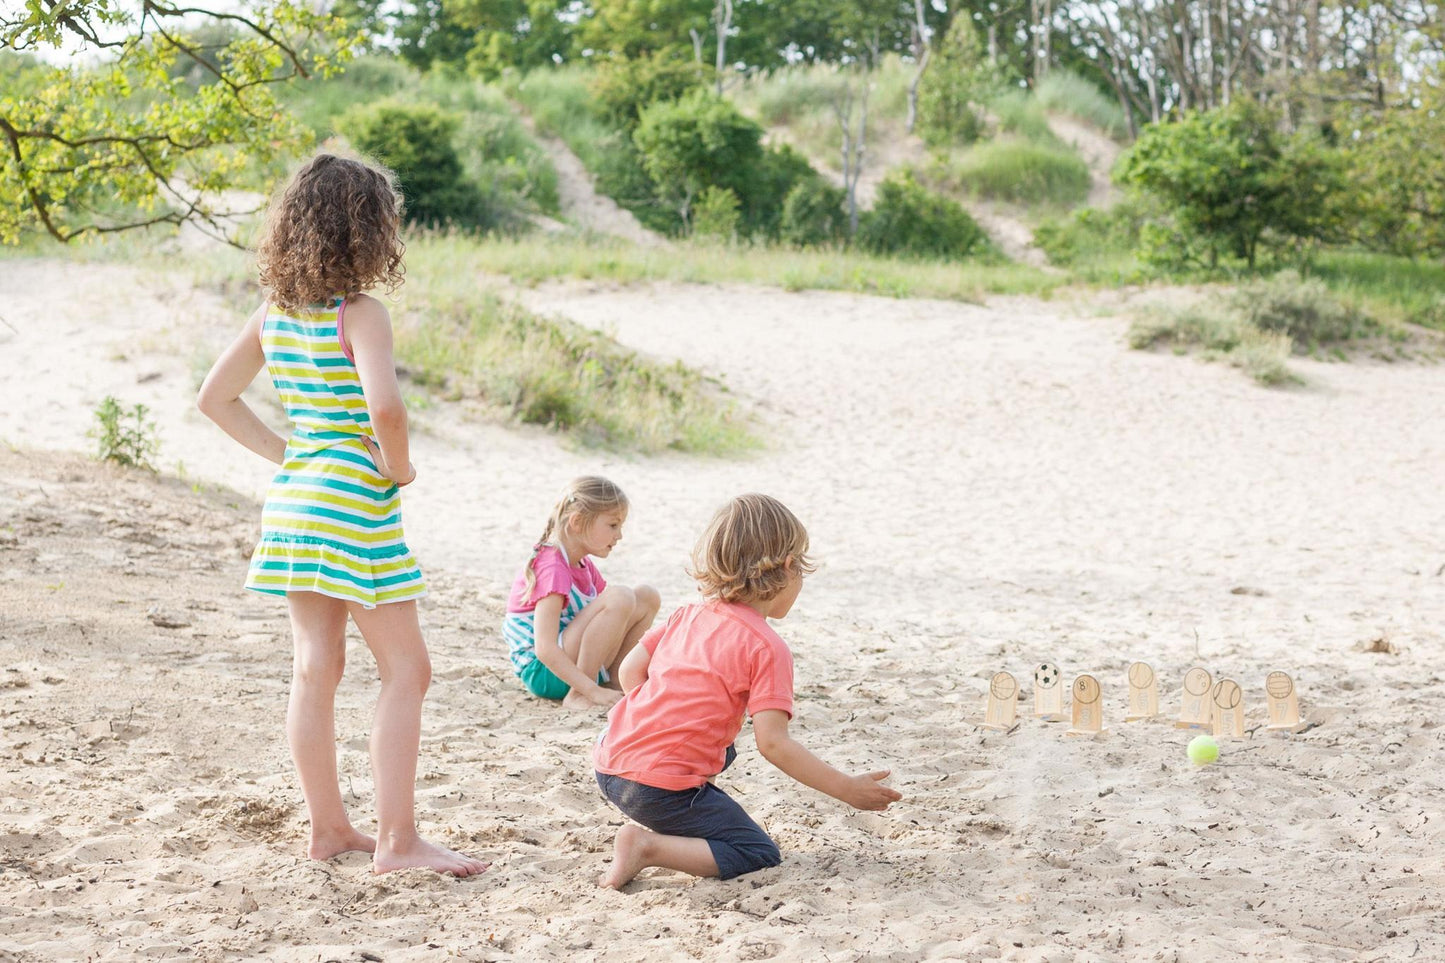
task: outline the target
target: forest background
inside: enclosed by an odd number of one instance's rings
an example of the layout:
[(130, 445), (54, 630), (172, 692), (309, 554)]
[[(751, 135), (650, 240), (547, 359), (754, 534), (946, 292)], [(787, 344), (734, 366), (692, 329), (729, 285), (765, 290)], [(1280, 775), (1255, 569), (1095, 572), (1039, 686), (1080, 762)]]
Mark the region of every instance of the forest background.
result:
[[(574, 330), (448, 280), (488, 270), (527, 282), (550, 276), (679, 277), (976, 299), (991, 292), (1049, 293), (1068, 285), (1204, 284), (1214, 296), (1140, 320), (1129, 335), (1135, 348), (1164, 343), (1233, 361), (1265, 384), (1290, 384), (1292, 352), (1345, 356), (1353, 342), (1400, 352), (1413, 326), (1445, 329), (1445, 154), (1421, 146), (1445, 143), (1444, 30), (1436, 3), (1270, 2), (961, 2), (913, 0), (597, 0), (429, 0), (414, 4), (345, 0), (320, 8), (287, 0), (182, 8), (163, 3), (81, 0), (13, 6), (0, 17), (0, 240), (20, 254), (94, 237), (145, 236), (76, 256), (130, 256), (183, 223), (243, 247), (266, 196), (291, 165), (319, 142), (347, 143), (398, 170), (414, 227), (412, 304), (421, 320), (400, 348), (417, 382), (478, 396), (511, 416), (624, 447), (726, 450), (749, 443), (725, 405), (712, 404), (693, 373), (637, 358), (602, 335)], [(568, 216), (555, 162), (557, 141), (584, 164), (587, 182), (637, 221), (629, 242)], [(245, 278), (245, 262), (216, 254), (202, 271), (223, 287)]]

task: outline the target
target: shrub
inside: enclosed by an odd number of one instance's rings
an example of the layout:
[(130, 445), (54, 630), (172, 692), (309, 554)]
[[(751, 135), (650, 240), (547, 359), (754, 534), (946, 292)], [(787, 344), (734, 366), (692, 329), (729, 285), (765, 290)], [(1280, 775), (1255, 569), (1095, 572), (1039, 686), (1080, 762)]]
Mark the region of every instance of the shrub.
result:
[(916, 130), (931, 147), (973, 143), (982, 136), (985, 126), (979, 104), (984, 103), (997, 83), (982, 39), (970, 18), (966, 16), (955, 17), (941, 41), (919, 87)]
[(1143, 198), (1127, 197), (1108, 208), (1081, 208), (1067, 215), (1042, 221), (1034, 230), (1034, 242), (1048, 257), (1050, 263), (1060, 266), (1073, 267), (1106, 256), (1127, 256), (1139, 247), (1141, 229), (1155, 214)]
[(843, 207), (846, 196), (843, 188), (830, 185), (819, 176), (799, 182), (790, 190), (784, 201), (779, 234), (783, 241), (800, 246), (826, 245), (841, 240), (846, 232), (847, 218)]
[(476, 185), (463, 177), (461, 161), (451, 142), (459, 122), (456, 117), (429, 105), (408, 105), (397, 102), (384, 102), (367, 107), (355, 108), (343, 116), (339, 125), (356, 148), (377, 158), (396, 172), (406, 203), (406, 218), (411, 223), (425, 225), (453, 224), (462, 227), (490, 227), (495, 221)]
[(675, 101), (691, 90), (700, 88), (702, 84), (700, 69), (694, 61), (681, 58), (676, 51), (663, 50), (635, 59), (616, 58), (604, 61), (596, 68), (591, 87), (600, 115), (612, 124), (630, 132), (638, 126), (643, 110), (651, 104), (662, 101)]
[(760, 127), (737, 111), (731, 103), (699, 89), (674, 102), (656, 102), (644, 109), (633, 139), (641, 156), (642, 165), (657, 187), (659, 198), (673, 205), (685, 222), (690, 222), (692, 202), (710, 185), (733, 188), (740, 198), (748, 198), (747, 180), (763, 157)]
[(819, 175), (801, 154), (788, 145), (765, 147), (761, 157), (752, 167), (738, 171), (735, 186), (742, 202), (743, 227), (744, 233), (762, 236), (774, 241), (779, 237), (784, 204), (788, 195), (797, 184), (821, 179)]
[[(1288, 138), (1278, 133), (1278, 117), (1273, 111), (1242, 98), (1209, 113), (1194, 113), (1175, 123), (1150, 125), (1120, 162), (1121, 179), (1158, 198), (1185, 237), (1199, 239), (1209, 268), (1217, 267), (1221, 254), (1237, 256), (1253, 270), (1262, 238), (1271, 229), (1287, 240), (1326, 240), (1337, 232), (1342, 211), (1332, 201), (1343, 189), (1342, 166), (1303, 134)], [(1169, 257), (1172, 245), (1147, 252), (1152, 258)]]
[(739, 200), (734, 190), (710, 185), (701, 193), (693, 210), (693, 236), (732, 240), (737, 237), (740, 221)]
[(1298, 344), (1315, 345), (1344, 341), (1379, 333), (1379, 325), (1353, 305), (1344, 302), (1334, 296), (1323, 281), (1317, 278), (1301, 278), (1296, 271), (1282, 271), (1272, 277), (1253, 280), (1238, 287), (1229, 297), (1227, 303), (1246, 323), (1262, 331), (1286, 335)]
[(95, 410), (97, 424), (89, 434), (97, 440), (99, 458), (128, 467), (135, 467), (154, 472), (153, 457), (158, 454), (160, 445), (155, 424), (148, 416), (148, 408), (139, 403), (128, 409), (124, 408), (114, 396), (106, 395)]
[(910, 174), (887, 178), (880, 186), (876, 204), (861, 218), (855, 241), (866, 251), (882, 254), (897, 254), (941, 258), (962, 258), (986, 246), (986, 235), (962, 207), (950, 199), (930, 192), (916, 182)]

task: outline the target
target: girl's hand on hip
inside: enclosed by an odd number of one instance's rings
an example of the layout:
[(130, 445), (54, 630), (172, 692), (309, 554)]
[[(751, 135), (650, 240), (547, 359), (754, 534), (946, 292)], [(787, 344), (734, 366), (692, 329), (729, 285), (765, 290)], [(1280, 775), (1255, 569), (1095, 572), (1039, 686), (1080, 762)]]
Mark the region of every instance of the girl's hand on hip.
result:
[(378, 472), (385, 478), (393, 482), (399, 487), (404, 487), (415, 480), (417, 473), (415, 467), (409, 461), (404, 472), (397, 472), (388, 464), (381, 450), (374, 440), (368, 436), (360, 435), (361, 439), (371, 455)]

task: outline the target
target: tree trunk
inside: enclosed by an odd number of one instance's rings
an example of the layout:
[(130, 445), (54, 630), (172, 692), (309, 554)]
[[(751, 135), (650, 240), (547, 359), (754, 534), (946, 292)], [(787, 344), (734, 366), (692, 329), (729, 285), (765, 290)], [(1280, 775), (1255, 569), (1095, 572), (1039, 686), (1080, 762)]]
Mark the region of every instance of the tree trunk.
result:
[(918, 65), (909, 86), (908, 93), (906, 131), (910, 134), (914, 133), (917, 116), (917, 108), (918, 90), (931, 56), (931, 48), (926, 31), (923, 0), (914, 0), (915, 22), (913, 29), (913, 52)]
[(719, 0), (714, 12), (717, 29), (717, 48), (715, 64), (715, 92), (720, 97), (723, 91), (723, 72), (726, 65), (725, 53), (728, 33), (731, 26), (734, 11), (733, 0)]

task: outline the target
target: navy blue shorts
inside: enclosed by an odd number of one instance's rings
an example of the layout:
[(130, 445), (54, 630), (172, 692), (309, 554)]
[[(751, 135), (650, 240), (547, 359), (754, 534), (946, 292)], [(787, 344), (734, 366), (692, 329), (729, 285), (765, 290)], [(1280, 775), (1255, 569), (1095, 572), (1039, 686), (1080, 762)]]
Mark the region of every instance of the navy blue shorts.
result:
[[(627, 816), (651, 831), (665, 835), (706, 839), (719, 871), (719, 878), (725, 880), (760, 869), (779, 865), (782, 856), (776, 844), (727, 793), (710, 783), (692, 789), (670, 790), (650, 786), (617, 776), (597, 772), (596, 778), (605, 797)], [(727, 764), (735, 758), (735, 750), (729, 746)]]

